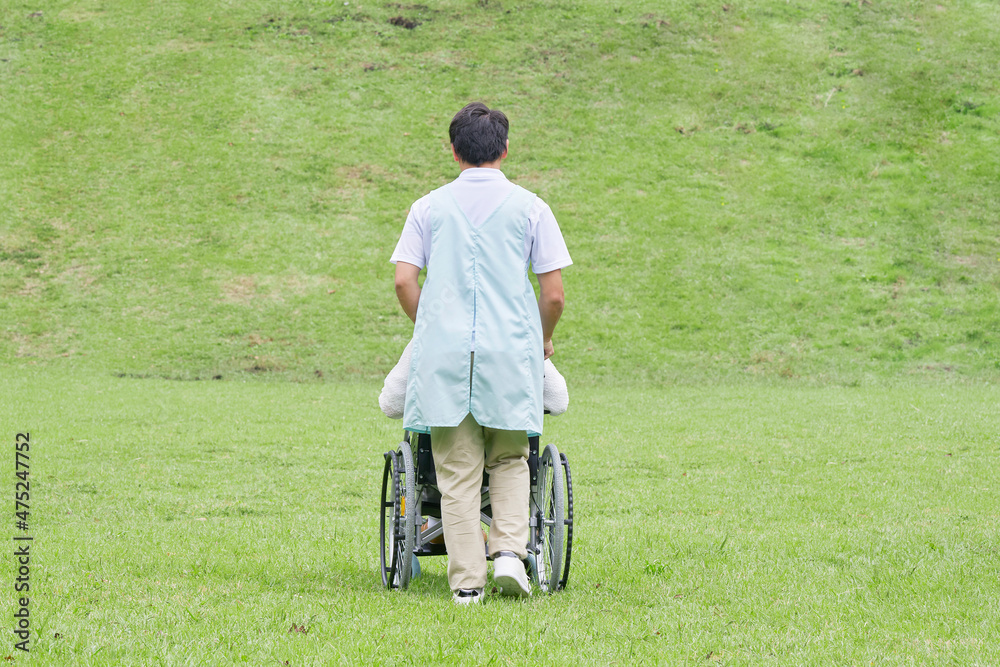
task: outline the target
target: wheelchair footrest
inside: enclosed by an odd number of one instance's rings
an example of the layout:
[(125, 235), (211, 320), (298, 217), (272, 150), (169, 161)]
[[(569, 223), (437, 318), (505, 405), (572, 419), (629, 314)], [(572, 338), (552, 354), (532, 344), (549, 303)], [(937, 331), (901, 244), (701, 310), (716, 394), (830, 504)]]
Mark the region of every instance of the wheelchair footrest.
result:
[(424, 544), (419, 547), (414, 549), (414, 555), (419, 557), (445, 555), (447, 552), (444, 544)]

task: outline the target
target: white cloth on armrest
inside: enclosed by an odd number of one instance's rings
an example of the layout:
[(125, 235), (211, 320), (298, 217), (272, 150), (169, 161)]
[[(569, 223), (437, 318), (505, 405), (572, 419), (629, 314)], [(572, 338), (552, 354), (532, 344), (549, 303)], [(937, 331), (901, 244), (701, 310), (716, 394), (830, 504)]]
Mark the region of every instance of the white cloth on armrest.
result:
[(543, 395), (543, 407), (551, 415), (555, 416), (563, 414), (568, 408), (569, 399), (567, 385), (563, 376), (558, 372), (551, 359), (545, 359), (544, 364)]
[[(404, 411), (406, 390), (411, 359), (412, 340), (406, 346), (398, 362), (386, 377), (379, 399), (379, 405), (384, 414), (393, 419), (402, 419)], [(568, 408), (568, 392), (566, 382), (550, 359), (545, 359), (544, 366), (543, 399), (544, 409), (554, 416), (563, 414)]]
[(404, 414), (405, 396), (411, 362), (411, 355), (412, 339), (406, 346), (398, 362), (386, 377), (382, 391), (379, 397), (379, 405), (384, 414), (393, 419), (402, 419)]

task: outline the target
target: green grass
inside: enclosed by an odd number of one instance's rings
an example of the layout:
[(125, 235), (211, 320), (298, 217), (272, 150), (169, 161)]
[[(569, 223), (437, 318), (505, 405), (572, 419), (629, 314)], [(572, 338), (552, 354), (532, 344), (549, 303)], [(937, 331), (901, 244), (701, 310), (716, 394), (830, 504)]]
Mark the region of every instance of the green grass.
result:
[(1000, 445), (996, 388), (932, 388), (908, 383), (886, 388), (691, 387), (654, 390), (578, 388), (569, 414), (549, 421), (546, 438), (568, 452), (573, 468), (576, 515), (572, 570), (567, 591), (521, 604), (491, 595), (481, 609), (457, 609), (450, 600), (442, 558), (423, 559), (423, 573), (405, 593), (384, 591), (379, 580), (377, 500), (383, 453), (399, 439), (398, 424), (377, 413), (373, 385), (204, 382), (102, 378), (81, 381), (47, 372), (0, 382), (0, 408), (19, 429), (31, 429), (34, 554), (32, 577), (35, 664), (524, 664), (697, 664), (709, 660), (732, 664), (995, 664), (1000, 657), (998, 490), (992, 479)]
[[(16, 364), (59, 365), (182, 378), (274, 373), (284, 378), (377, 378), (389, 368), (411, 331), (394, 300), (388, 261), (410, 202), (455, 175), (445, 137), (450, 114), (473, 97), (505, 109), (513, 119), (508, 175), (540, 193), (557, 213), (577, 265), (566, 272), (569, 306), (559, 336), (563, 368), (581, 380), (699, 381), (755, 375), (852, 384), (886, 373), (996, 381), (1000, 244), (995, 231), (1000, 121), (998, 7), (990, 2), (731, 2), (729, 8), (694, 2), (513, 4), (492, 1), (410, 5), (330, 2), (156, 3), (53, 2), (43, 12), (22, 3), (3, 2), (0, 35), (0, 226), (0, 287), (5, 293), (0, 351)], [(394, 15), (419, 22), (413, 30), (388, 23)]]
[[(0, 439), (32, 432), (33, 662), (40, 664), (570, 663), (575, 664), (994, 664), (999, 663), (997, 494), (1000, 252), (996, 223), (1000, 166), (1000, 8), (993, 2), (796, 0), (524, 3), (452, 0), (424, 4), (258, 0), (236, 3), (54, 1), (37, 5), (0, 0)], [(374, 407), (379, 384), (413, 331), (394, 298), (389, 258), (411, 202), (456, 175), (445, 134), (453, 112), (474, 98), (505, 110), (513, 122), (506, 174), (553, 205), (576, 264), (565, 272), (568, 308), (556, 334), (556, 362), (570, 383), (572, 410), (545, 428), (572, 461), (578, 513), (570, 588), (522, 605), (491, 597), (482, 609), (456, 610), (449, 601), (442, 560), (430, 561), (406, 594), (382, 591), (377, 578), (377, 497), (382, 455), (401, 435)]]

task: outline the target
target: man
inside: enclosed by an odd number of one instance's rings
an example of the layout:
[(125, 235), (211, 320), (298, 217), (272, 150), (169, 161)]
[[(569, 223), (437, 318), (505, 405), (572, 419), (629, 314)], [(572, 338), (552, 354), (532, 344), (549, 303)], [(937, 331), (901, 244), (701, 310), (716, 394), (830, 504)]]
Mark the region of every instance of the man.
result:
[[(449, 582), (456, 604), (479, 603), (487, 581), (487, 566), (480, 527), (479, 500), (484, 466), (489, 475), (493, 519), (488, 540), (496, 584), (504, 596), (530, 596), (530, 586), (522, 560), (527, 557), (529, 488), (528, 435), (541, 433), (543, 360), (553, 353), (552, 336), (564, 306), (561, 270), (572, 263), (552, 210), (534, 194), (509, 182), (499, 168), (509, 149), (507, 117), (481, 103), (471, 103), (455, 114), (449, 129), (453, 156), (460, 166), (459, 178), (413, 203), (393, 256), (396, 292), (402, 308), (415, 324), (403, 428), (431, 434), (447, 549)], [(529, 262), (538, 279), (541, 294), (537, 301), (527, 273)], [(424, 266), (428, 269), (422, 290), (417, 279)]]

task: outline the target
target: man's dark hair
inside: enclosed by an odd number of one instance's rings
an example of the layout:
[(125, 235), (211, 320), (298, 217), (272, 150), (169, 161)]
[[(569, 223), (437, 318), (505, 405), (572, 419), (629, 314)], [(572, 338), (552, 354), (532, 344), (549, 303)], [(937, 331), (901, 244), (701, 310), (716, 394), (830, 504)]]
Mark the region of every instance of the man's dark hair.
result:
[(506, 150), (509, 122), (505, 114), (498, 110), (492, 110), (480, 102), (473, 102), (461, 109), (452, 119), (449, 129), (450, 140), (459, 158), (466, 163), (477, 166), (498, 160)]

